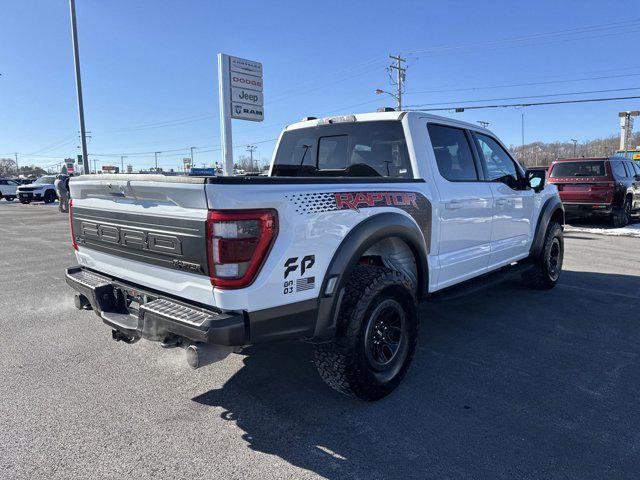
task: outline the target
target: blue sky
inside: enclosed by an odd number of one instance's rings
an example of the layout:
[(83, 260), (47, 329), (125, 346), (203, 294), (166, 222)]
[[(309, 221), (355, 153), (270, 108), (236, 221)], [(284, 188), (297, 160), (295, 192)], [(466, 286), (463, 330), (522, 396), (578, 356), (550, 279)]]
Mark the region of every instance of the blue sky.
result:
[[(399, 52), (408, 59), (405, 104), (412, 105), (532, 96), (640, 87), (640, 61), (636, 55), (640, 38), (640, 3), (636, 1), (521, 1), (391, 2), (361, 1), (283, 2), (179, 0), (76, 0), (87, 129), (92, 133), (88, 151), (103, 164), (120, 164), (119, 153), (129, 154), (125, 161), (138, 169), (153, 165), (153, 151), (161, 151), (159, 165), (175, 168), (192, 146), (196, 146), (196, 165), (220, 160), (216, 53), (221, 52), (261, 61), (264, 65), (265, 121), (261, 123), (234, 121), (233, 129), (236, 158), (249, 142), (258, 145), (257, 155), (268, 161), (280, 128), (307, 115), (321, 116), (368, 111), (394, 102), (373, 93), (376, 88), (391, 89), (385, 70), (389, 53)], [(78, 127), (68, 2), (63, 0), (25, 0), (2, 3), (0, 60), (0, 155), (19, 153), (21, 163), (48, 165), (78, 153)], [(525, 141), (582, 140), (618, 133), (617, 111), (640, 108), (639, 100), (592, 104), (525, 108)], [(510, 108), (443, 114), (470, 121), (484, 120), (508, 144), (521, 144), (521, 111)], [(532, 99), (534, 101), (597, 97), (640, 95), (640, 89)]]

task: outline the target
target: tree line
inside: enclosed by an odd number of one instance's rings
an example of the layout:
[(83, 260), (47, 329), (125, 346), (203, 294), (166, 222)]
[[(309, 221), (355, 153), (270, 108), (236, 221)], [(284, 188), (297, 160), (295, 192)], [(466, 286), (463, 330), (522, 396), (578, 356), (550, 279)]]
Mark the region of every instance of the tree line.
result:
[[(581, 143), (576, 143), (574, 156), (574, 143), (571, 141), (544, 143), (546, 142), (533, 142), (528, 144), (516, 146), (510, 146), (510, 151), (521, 164), (527, 166), (547, 166), (553, 161), (558, 158), (587, 157), (604, 157), (613, 155), (619, 147), (620, 138), (617, 134), (606, 137), (591, 140)], [(633, 134), (630, 144), (630, 149), (640, 145), (640, 132)]]

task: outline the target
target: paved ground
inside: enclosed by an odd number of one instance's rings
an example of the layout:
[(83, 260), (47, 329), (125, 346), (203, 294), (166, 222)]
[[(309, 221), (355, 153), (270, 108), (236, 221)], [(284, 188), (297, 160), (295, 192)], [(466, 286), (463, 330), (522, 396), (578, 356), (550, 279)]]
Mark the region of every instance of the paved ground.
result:
[(409, 376), (391, 397), (370, 405), (342, 397), (326, 388), (315, 373), (308, 344), (288, 343), (260, 347), (198, 371), (188, 370), (180, 351), (166, 351), (147, 341), (130, 346), (110, 341), (110, 331), (89, 312), (77, 312), (62, 277), (64, 267), (73, 262), (65, 217), (50, 206), (1, 203), (0, 210), (0, 325), (3, 341), (0, 350), (0, 479), (151, 478), (227, 479), (262, 478), (398, 479), (529, 478), (636, 478), (640, 465), (640, 329), (638, 313), (640, 306), (640, 239), (576, 233), (567, 234), (565, 271), (557, 289), (546, 293), (528, 291), (515, 281), (451, 303), (422, 306), (422, 340)]

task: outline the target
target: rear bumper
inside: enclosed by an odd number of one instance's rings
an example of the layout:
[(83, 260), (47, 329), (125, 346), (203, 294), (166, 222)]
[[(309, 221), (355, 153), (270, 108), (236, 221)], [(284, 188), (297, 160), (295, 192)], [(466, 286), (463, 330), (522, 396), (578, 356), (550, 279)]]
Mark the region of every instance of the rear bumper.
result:
[(566, 214), (576, 216), (601, 215), (610, 215), (613, 210), (611, 203), (599, 203), (595, 202), (591, 203), (587, 202), (584, 203), (580, 202), (563, 202)]
[(142, 338), (154, 341), (163, 341), (167, 336), (175, 335), (191, 341), (229, 346), (242, 346), (255, 343), (293, 338), (309, 338), (313, 335), (317, 318), (317, 299), (254, 312), (223, 312), (171, 297), (77, 266), (67, 269), (65, 278), (68, 285), (86, 298), (94, 311), (108, 326), (135, 340)]
[(172, 334), (197, 342), (209, 343), (230, 346), (246, 345), (248, 339), (243, 313), (224, 313), (191, 305), (127, 284), (79, 267), (67, 268), (65, 279), (68, 285), (87, 298), (93, 310), (107, 325), (133, 339), (145, 338), (149, 340), (160, 341)]

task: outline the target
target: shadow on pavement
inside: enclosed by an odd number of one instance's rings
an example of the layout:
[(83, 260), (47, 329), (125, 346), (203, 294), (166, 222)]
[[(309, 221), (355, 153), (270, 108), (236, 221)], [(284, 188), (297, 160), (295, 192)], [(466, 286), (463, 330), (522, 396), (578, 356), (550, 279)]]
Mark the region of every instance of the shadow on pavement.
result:
[[(568, 216), (565, 223), (571, 226), (583, 228), (595, 228), (607, 230), (614, 228), (610, 219), (601, 217), (594, 216), (586, 217), (574, 217)], [(631, 220), (631, 224), (640, 223), (640, 216), (636, 215), (632, 215)]]
[[(311, 345), (296, 342), (257, 346), (245, 351), (244, 367), (220, 389), (209, 391), (192, 399), (199, 404), (223, 409), (222, 418), (237, 423), (249, 448), (278, 457), (294, 465), (330, 479), (359, 478), (609, 478), (634, 477), (640, 462), (640, 421), (636, 402), (640, 392), (640, 339), (636, 313), (640, 307), (640, 277), (564, 271), (559, 287), (549, 292), (530, 291), (514, 281), (453, 302), (421, 307), (421, 338), (414, 363), (405, 381), (392, 395), (376, 403), (365, 403), (344, 397), (326, 388), (314, 370)], [(612, 300), (606, 290), (613, 291), (620, 285), (628, 292), (636, 291), (638, 296)], [(606, 287), (605, 291), (586, 290), (588, 285)]]

